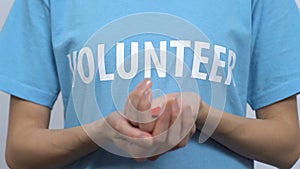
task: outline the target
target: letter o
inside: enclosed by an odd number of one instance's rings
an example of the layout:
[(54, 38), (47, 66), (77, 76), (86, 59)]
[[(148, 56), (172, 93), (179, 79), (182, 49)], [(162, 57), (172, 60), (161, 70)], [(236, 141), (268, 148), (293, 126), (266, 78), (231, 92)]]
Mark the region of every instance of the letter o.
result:
[[(93, 54), (91, 49), (87, 47), (80, 49), (80, 51), (78, 57), (78, 67), (77, 65), (78, 72), (80, 77), (84, 83), (88, 84), (92, 82), (94, 78), (95, 70), (94, 59)], [(85, 75), (83, 63), (84, 56), (86, 56), (87, 60), (88, 68), (88, 76)]]

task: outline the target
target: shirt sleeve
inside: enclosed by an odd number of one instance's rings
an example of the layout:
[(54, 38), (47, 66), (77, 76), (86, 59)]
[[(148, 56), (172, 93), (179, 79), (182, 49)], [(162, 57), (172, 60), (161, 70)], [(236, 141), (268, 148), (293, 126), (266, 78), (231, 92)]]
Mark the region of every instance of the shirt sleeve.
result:
[(58, 79), (55, 60), (52, 48), (51, 37), (51, 24), (49, 7), (45, 1), (41, 0), (15, 0), (11, 11), (0, 35), (0, 89), (10, 94), (35, 103), (52, 108), (60, 89)]
[(300, 14), (296, 4), (295, 0), (252, 0), (252, 51), (248, 89), (248, 102), (253, 109), (255, 110), (279, 101), (288, 97), (300, 93)]

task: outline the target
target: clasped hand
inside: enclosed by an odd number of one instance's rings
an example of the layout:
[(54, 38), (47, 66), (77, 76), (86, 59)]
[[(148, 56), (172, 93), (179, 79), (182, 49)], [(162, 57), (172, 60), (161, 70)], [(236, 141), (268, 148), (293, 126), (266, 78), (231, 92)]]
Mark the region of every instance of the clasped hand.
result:
[[(139, 161), (142, 161), (146, 158), (153, 160), (157, 159), (161, 155), (169, 151), (184, 147), (195, 132), (196, 131), (195, 122), (197, 114), (197, 109), (191, 110), (197, 106), (190, 104), (201, 103), (196, 101), (198, 97), (191, 93), (179, 93), (171, 94), (152, 100), (152, 90), (151, 92), (152, 82), (148, 79), (146, 79), (137, 86), (134, 91), (131, 92), (129, 96), (122, 115), (116, 114), (121, 120), (113, 127), (119, 132), (118, 136), (119, 140), (115, 142), (118, 146), (129, 153), (133, 157)], [(189, 99), (193, 99), (194, 103), (188, 102)], [(143, 134), (136, 134), (141, 133)]]
[(198, 106), (200, 102), (200, 98), (197, 94), (189, 93), (175, 93), (166, 95), (158, 98), (152, 99), (152, 90), (151, 92), (152, 83), (148, 78), (139, 84), (129, 95), (123, 112), (114, 112), (105, 118), (105, 128), (101, 129), (106, 131), (104, 137), (100, 138), (101, 145), (105, 139), (106, 140), (113, 143), (138, 161), (143, 161), (146, 159), (155, 160), (160, 156), (168, 152), (184, 147), (195, 132), (196, 128), (195, 123), (198, 112)]

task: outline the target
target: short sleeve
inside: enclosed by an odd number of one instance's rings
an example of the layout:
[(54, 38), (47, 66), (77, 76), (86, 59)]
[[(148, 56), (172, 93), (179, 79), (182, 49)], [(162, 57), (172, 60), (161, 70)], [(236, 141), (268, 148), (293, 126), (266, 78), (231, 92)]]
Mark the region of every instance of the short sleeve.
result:
[(300, 93), (300, 13), (294, 0), (253, 0), (252, 9), (252, 53), (249, 73), (248, 96), (248, 102), (254, 110), (258, 109), (276, 102), (288, 97)]
[(56, 67), (51, 40), (51, 27), (50, 12), (46, 2), (42, 0), (15, 0), (11, 11), (0, 35), (0, 89), (10, 94), (35, 103), (52, 108), (60, 89), (58, 80)]

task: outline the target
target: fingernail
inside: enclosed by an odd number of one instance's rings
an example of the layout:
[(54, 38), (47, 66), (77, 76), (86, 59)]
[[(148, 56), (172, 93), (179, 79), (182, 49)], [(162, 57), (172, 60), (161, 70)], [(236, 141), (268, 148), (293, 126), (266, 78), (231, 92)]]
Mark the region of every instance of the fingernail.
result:
[(151, 80), (149, 78), (144, 80), (136, 87), (140, 90), (147, 90), (147, 88), (151, 88), (152, 84)]
[(161, 111), (161, 107), (156, 107), (152, 109), (151, 110), (152, 117), (158, 117), (159, 116)]
[(144, 89), (145, 89), (151, 85), (151, 80), (149, 79), (145, 79), (140, 85), (141, 88)]
[(151, 86), (152, 83), (150, 79), (147, 79), (145, 83), (145, 87), (147, 88)]

